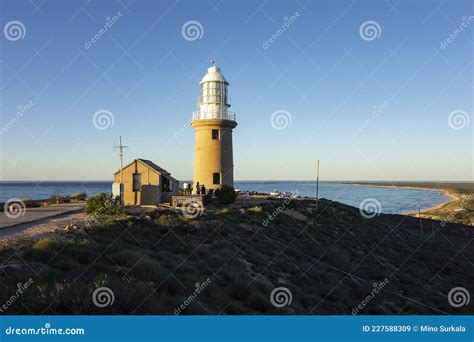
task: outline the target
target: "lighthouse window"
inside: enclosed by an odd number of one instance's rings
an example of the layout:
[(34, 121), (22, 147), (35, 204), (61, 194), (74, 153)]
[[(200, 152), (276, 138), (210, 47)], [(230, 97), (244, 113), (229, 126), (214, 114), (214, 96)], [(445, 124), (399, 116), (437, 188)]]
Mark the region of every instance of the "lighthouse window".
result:
[(220, 178), (220, 173), (213, 173), (213, 184), (216, 185), (220, 184), (221, 183)]
[(218, 140), (219, 138), (219, 130), (213, 129), (212, 132), (212, 139), (214, 140)]

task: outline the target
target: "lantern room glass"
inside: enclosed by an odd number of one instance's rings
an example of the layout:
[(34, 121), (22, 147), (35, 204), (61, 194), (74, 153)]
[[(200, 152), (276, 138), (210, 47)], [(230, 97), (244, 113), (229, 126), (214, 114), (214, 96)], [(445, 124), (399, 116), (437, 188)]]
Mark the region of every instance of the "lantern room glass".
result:
[(215, 103), (228, 105), (227, 90), (227, 85), (223, 82), (206, 82), (201, 85), (201, 96), (200, 103)]

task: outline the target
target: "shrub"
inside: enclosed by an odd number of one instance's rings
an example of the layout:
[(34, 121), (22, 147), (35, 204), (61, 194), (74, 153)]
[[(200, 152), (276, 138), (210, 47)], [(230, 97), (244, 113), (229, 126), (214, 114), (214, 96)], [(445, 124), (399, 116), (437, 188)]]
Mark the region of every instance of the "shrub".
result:
[(86, 209), (85, 208), (86, 214), (99, 216), (104, 215), (113, 215), (118, 213), (119, 207), (119, 196), (114, 197), (113, 195), (105, 193), (100, 193), (96, 196), (92, 196), (87, 200)]
[(176, 215), (178, 214), (171, 213), (167, 213), (162, 215), (161, 215), (156, 219), (153, 221), (157, 224), (166, 227), (172, 227), (178, 225), (182, 222), (178, 216)]
[(261, 206), (259, 205), (256, 206), (251, 208), (246, 209), (246, 211), (251, 212), (257, 213), (261, 213), (263, 210)]
[(21, 203), (22, 201), (24, 205), (28, 208), (40, 207), (41, 205), (40, 203), (30, 202), (32, 201), (28, 198), (21, 198)]
[(236, 193), (233, 187), (227, 185), (223, 185), (221, 189), (216, 189), (215, 194), (221, 204), (230, 204), (235, 202), (236, 198)]
[(77, 192), (73, 193), (71, 197), (77, 200), (85, 200), (86, 198), (86, 193), (84, 192)]
[(41, 262), (47, 264), (53, 259), (58, 252), (60, 245), (57, 241), (49, 238), (45, 238), (39, 240), (32, 244), (30, 248), (25, 249), (23, 255), (26, 260), (34, 262)]
[(48, 238), (44, 238), (37, 241), (32, 245), (32, 248), (36, 250), (41, 250), (54, 249), (58, 245), (57, 241)]

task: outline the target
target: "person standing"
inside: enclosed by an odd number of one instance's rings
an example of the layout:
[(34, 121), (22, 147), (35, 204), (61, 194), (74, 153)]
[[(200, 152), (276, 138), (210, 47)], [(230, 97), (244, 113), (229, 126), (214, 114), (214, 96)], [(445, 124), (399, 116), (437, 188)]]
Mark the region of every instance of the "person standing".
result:
[(201, 188), (198, 181), (196, 184), (196, 189), (197, 195), (200, 195), (201, 191)]

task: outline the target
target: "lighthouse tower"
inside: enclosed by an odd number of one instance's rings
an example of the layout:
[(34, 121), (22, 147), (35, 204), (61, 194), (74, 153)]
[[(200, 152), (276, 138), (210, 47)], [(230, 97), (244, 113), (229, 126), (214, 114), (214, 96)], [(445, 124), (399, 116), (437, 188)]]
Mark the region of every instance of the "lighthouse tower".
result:
[(193, 113), (191, 126), (195, 129), (195, 148), (194, 171), (193, 181), (194, 183), (193, 192), (196, 192), (196, 183), (203, 185), (208, 189), (216, 189), (220, 188), (224, 185), (234, 186), (233, 173), (233, 156), (232, 131), (237, 125), (235, 113), (229, 111), (230, 103), (230, 99), (228, 96), (228, 86), (229, 84), (221, 72), (221, 70), (216, 64), (215, 60), (211, 60), (212, 65), (200, 82), (200, 95), (198, 101), (198, 110)]

